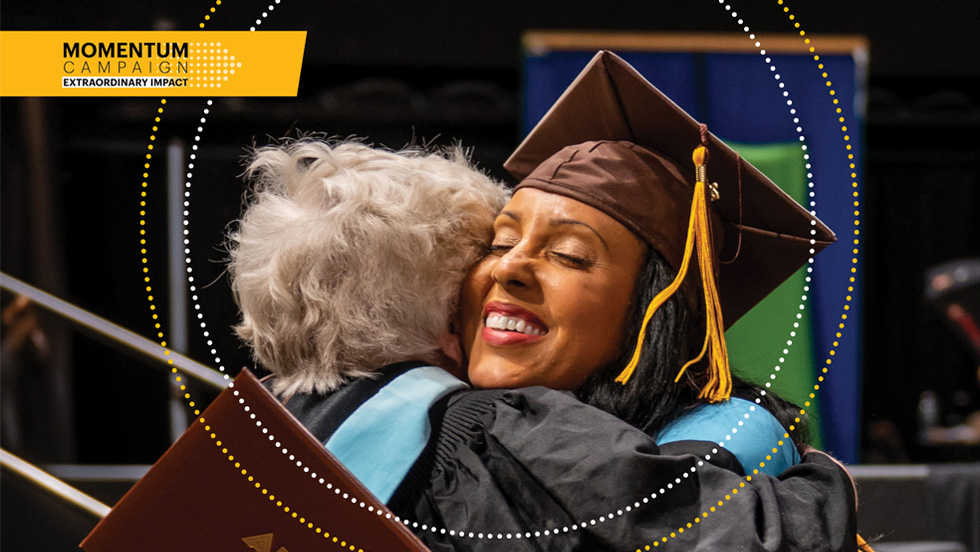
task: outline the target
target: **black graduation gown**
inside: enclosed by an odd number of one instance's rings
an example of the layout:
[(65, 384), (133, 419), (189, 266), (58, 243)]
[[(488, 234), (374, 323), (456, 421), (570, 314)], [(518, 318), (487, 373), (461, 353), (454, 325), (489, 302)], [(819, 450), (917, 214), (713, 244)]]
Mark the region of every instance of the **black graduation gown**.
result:
[[(663, 451), (643, 432), (602, 411), (582, 403), (567, 393), (538, 387), (507, 391), (464, 391), (451, 394), (430, 406), (431, 438), (388, 503), (433, 551), (537, 551), (652, 550), (666, 545), (681, 550), (856, 550), (855, 495), (847, 474), (826, 455), (814, 452), (776, 478), (759, 475), (746, 480), (733, 456), (720, 452), (710, 456), (711, 443), (683, 442), (665, 446)], [(365, 398), (412, 364), (386, 369), (378, 380), (359, 380), (331, 395), (302, 395), (291, 398), (286, 406), (323, 442)]]

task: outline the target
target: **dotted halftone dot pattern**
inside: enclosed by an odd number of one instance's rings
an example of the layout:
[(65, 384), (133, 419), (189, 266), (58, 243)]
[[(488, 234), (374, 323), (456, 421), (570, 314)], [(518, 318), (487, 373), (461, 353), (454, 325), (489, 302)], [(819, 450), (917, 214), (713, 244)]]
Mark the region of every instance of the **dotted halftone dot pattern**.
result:
[[(641, 502), (637, 501), (631, 506), (628, 505), (624, 508), (581, 524), (574, 524), (569, 527), (547, 529), (543, 531), (536, 531), (532, 532), (507, 534), (496, 534), (497, 538), (521, 538), (522, 534), (525, 538), (530, 538), (532, 535), (537, 537), (542, 535), (557, 534), (561, 532), (575, 531), (588, 525), (593, 525), (607, 521), (623, 514), (641, 506)], [(203, 315), (200, 311), (200, 306), (197, 302), (196, 293), (192, 298), (197, 315), (201, 325), (204, 335), (208, 340), (208, 345), (213, 346), (205, 324), (203, 321)], [(495, 538), (493, 534), (484, 535), (481, 533), (475, 534), (472, 532), (449, 530), (448, 534), (476, 538), (486, 538), (490, 539)], [(811, 212), (815, 214), (813, 210), (817, 204), (814, 199), (815, 193), (813, 190), (812, 173), (809, 171), (807, 175), (810, 180), (808, 184), (810, 188), (810, 204)], [(766, 61), (774, 75), (777, 84), (781, 89), (785, 89), (785, 85), (780, 79), (775, 67), (772, 63), (770, 58), (766, 57)], [(190, 259), (188, 256), (185, 260), (187, 264), (188, 280), (192, 294), (196, 292), (196, 288), (193, 283), (192, 269), (190, 265)], [(187, 176), (184, 207), (189, 207), (189, 202), (192, 172), (188, 172)], [(845, 312), (842, 316), (842, 320), (838, 327), (843, 331), (844, 325), (852, 296), (848, 295), (844, 307)], [(195, 136), (195, 143), (192, 147), (193, 150), (197, 151), (197, 144), (200, 140), (200, 133), (203, 132), (203, 126), (206, 122), (206, 117), (201, 117), (201, 126), (197, 128), (199, 134)], [(184, 214), (185, 218), (184, 222), (185, 246), (189, 245), (189, 231), (186, 227), (188, 223), (186, 219), (188, 213), (185, 209)], [(730, 12), (733, 18), (737, 18), (738, 15), (725, 0), (719, 0), (726, 10)], [(159, 331), (160, 325), (157, 321), (158, 317), (154, 311), (153, 316), (155, 327), (158, 331), (158, 337), (163, 340), (163, 333)], [(804, 153), (804, 157), (807, 161), (806, 167), (808, 171), (812, 168), (809, 162), (809, 156), (806, 152), (806, 144), (800, 145)], [(446, 534), (447, 530), (444, 528), (429, 528), (423, 525), (422, 530), (429, 530)], [(142, 252), (145, 256), (145, 230), (141, 227), (141, 246), (143, 246)], [(141, 217), (145, 215), (145, 211), (142, 209), (145, 205), (146, 190), (142, 190)], [(859, 225), (858, 217), (859, 213), (857, 210), (859, 204), (856, 198), (854, 203), (855, 209), (855, 226)], [(730, 500), (733, 496), (738, 494), (738, 488), (733, 488), (730, 494), (726, 494), (725, 501)], [(674, 538), (677, 535), (681, 534), (685, 531), (685, 527), (679, 527), (676, 532), (670, 533), (670, 538)], [(729, 435), (725, 436), (725, 440), (732, 440), (732, 435), (737, 434), (738, 427), (733, 427)], [(410, 525), (415, 528), (419, 528), (419, 524), (404, 520), (400, 520), (396, 517), (395, 519), (407, 525)], [(829, 94), (833, 97), (837, 93), (833, 90), (831, 81), (827, 80), (826, 84), (829, 89)], [(795, 337), (800, 322), (794, 322), (794, 329), (790, 333), (790, 338)], [(152, 287), (150, 286), (149, 275), (144, 277), (147, 284), (146, 291), (150, 294), (152, 293)], [(789, 433), (785, 433), (783, 438), (787, 441), (780, 440), (777, 445), (782, 446), (789, 441)], [(188, 166), (189, 171), (193, 170), (194, 164), (193, 164), (196, 154), (192, 153), (190, 157), (191, 161)], [(648, 503), (650, 499), (655, 499), (659, 495), (656, 493), (652, 493), (649, 498), (644, 497), (642, 503)], [(783, 95), (787, 100), (787, 105), (792, 107), (792, 100), (788, 99), (789, 94), (787, 90), (783, 90)], [(796, 116), (796, 112), (795, 108), (790, 107), (790, 112), (794, 117), (794, 123), (799, 124), (799, 120)], [(748, 33), (750, 39), (755, 40), (755, 35), (751, 33), (748, 26), (743, 27), (744, 32)], [(804, 311), (807, 296), (803, 294), (801, 306), (799, 307), (800, 311)], [(695, 518), (694, 523), (700, 523), (701, 518), (706, 518), (709, 514), (709, 511), (705, 511), (700, 518)], [(787, 340), (787, 348), (782, 351), (784, 355), (789, 353), (788, 347), (792, 347), (792, 339)], [(256, 25), (260, 25), (264, 19), (268, 16), (268, 12), (263, 12), (262, 19), (256, 19)], [(152, 152), (155, 135), (151, 135), (148, 150)], [(150, 166), (149, 162), (152, 157), (152, 153), (148, 153), (145, 169), (149, 170)], [(181, 390), (184, 391), (185, 387), (181, 382), (181, 376), (176, 374), (176, 380), (180, 385)], [(811, 279), (809, 275), (806, 278), (807, 284), (804, 288), (805, 293), (809, 292), (809, 284)], [(153, 303), (153, 296), (149, 295), (150, 306), (151, 312), (155, 310), (155, 306)], [(761, 49), (761, 45), (757, 40), (754, 45), (759, 48), (762, 55), (766, 55), (765, 49)], [(224, 373), (224, 367), (220, 365), (220, 358), (215, 356), (215, 362), (219, 365), (219, 369)], [(660, 489), (660, 495), (664, 494), (667, 490), (672, 488), (674, 484), (668, 484), (666, 489)], [(662, 542), (667, 542), (667, 537), (663, 537), (662, 541), (655, 541), (652, 545), (656, 547)], [(815, 54), (815, 50), (811, 45), (809, 49), (814, 55), (814, 59), (819, 62), (819, 57)], [(804, 142), (804, 137), (802, 133), (802, 128), (798, 126), (797, 130), (800, 134), (800, 141)], [(854, 253), (856, 256), (859, 250), (855, 247), (860, 243), (856, 237), (854, 243), (855, 246)], [(853, 154), (848, 153), (849, 158), (852, 162), (850, 166), (852, 170), (854, 169)], [(188, 403), (191, 408), (195, 408), (195, 404), (192, 400)], [(835, 354), (835, 350), (833, 349), (828, 353), (832, 358)], [(826, 366), (822, 368), (823, 375), (829, 371)], [(796, 313), (797, 320), (802, 318), (802, 313)], [(774, 372), (778, 372), (781, 366), (777, 365), (774, 368)], [(743, 19), (738, 19), (738, 25), (744, 25)], [(210, 353), (217, 356), (217, 351), (212, 348)], [(824, 376), (820, 375), (817, 381), (821, 382), (824, 380)], [(724, 501), (718, 500), (718, 507), (723, 506)], [(806, 413), (805, 409), (801, 409), (800, 414), (802, 417)], [(140, 222), (141, 226), (145, 226), (145, 221), (142, 217)], [(185, 392), (184, 397), (190, 401), (190, 395)], [(842, 115), (839, 119), (842, 124), (846, 121)], [(680, 484), (682, 478), (676, 478), (675, 483)], [(275, 7), (269, 4), (268, 11), (272, 11)], [(743, 420), (736, 422), (739, 427), (743, 425)], [(824, 70), (823, 64), (818, 64), (818, 69)], [(163, 114), (163, 106), (158, 109), (159, 114)], [(159, 116), (154, 119), (157, 124), (161, 121)], [(844, 137), (845, 142), (849, 141), (849, 136), (845, 134)], [(857, 264), (857, 256), (852, 260), (852, 264)], [(851, 268), (851, 273), (856, 273), (856, 266)], [(836, 105), (839, 101), (834, 97), (832, 102)], [(848, 127), (842, 125), (842, 131), (846, 132)], [(858, 193), (855, 189), (853, 197), (858, 198)], [(835, 348), (840, 345), (836, 340), (833, 344)], [(770, 379), (775, 380), (776, 374), (772, 373)], [(721, 441), (718, 446), (724, 447), (725, 441)], [(684, 472), (683, 476), (685, 479), (689, 477), (688, 473)], [(784, 12), (789, 13), (789, 7), (784, 7)], [(790, 20), (796, 19), (794, 15), (789, 14)], [(853, 293), (853, 286), (849, 286), (848, 291)], [(161, 340), (161, 346), (166, 347), (166, 342)], [(831, 359), (826, 359), (826, 365), (831, 364)], [(814, 386), (814, 391), (819, 390), (819, 384)], [(842, 334), (839, 331), (836, 335), (839, 340)], [(209, 110), (205, 107), (204, 116), (208, 114)], [(201, 414), (196, 408), (194, 411), (195, 415)], [(850, 279), (852, 285), (855, 279), (852, 275)], [(780, 357), (780, 363), (785, 362), (784, 357)], [(809, 407), (811, 402), (807, 401), (804, 406)], [(749, 419), (749, 413), (745, 413), (744, 418)], [(697, 468), (691, 467), (691, 473), (695, 472)], [(776, 453), (779, 449), (773, 448), (771, 452)], [(689, 522), (686, 527), (689, 529), (693, 526)], [(801, 37), (805, 36), (804, 31), (800, 30)], [(857, 189), (857, 182), (855, 181), (852, 186)], [(144, 266), (144, 274), (148, 272), (148, 268)], [(812, 267), (808, 267), (808, 273), (812, 273)], [(157, 126), (154, 124), (153, 131), (157, 132)], [(745, 480), (750, 481), (752, 476), (747, 476)], [(714, 512), (716, 507), (712, 506), (710, 512)], [(779, 5), (783, 5), (783, 0), (778, 0)], [(825, 71), (822, 76), (827, 79), (827, 74)], [(851, 150), (849, 142), (845, 148)], [(855, 229), (855, 236), (859, 235), (859, 231)], [(185, 253), (189, 254), (189, 248), (185, 248)], [(169, 356), (169, 350), (165, 350), (165, 355)], [(807, 44), (811, 43), (809, 39), (804, 39)], [(160, 104), (165, 104), (167, 100), (163, 99)], [(792, 431), (796, 428), (791, 425), (789, 429)], [(147, 184), (144, 179), (143, 186), (145, 189)], [(814, 398), (815, 394), (811, 393), (809, 398)], [(759, 469), (754, 469), (753, 473), (757, 474)], [(207, 15), (204, 19), (209, 20), (211, 16)], [(837, 113), (841, 114), (841, 110), (838, 106)], [(770, 387), (771, 383), (766, 382), (766, 387)], [(216, 0), (216, 5), (220, 5), (220, 0)], [(795, 22), (795, 27), (799, 28), (799, 23)], [(144, 178), (148, 178), (148, 173), (144, 173)], [(812, 256), (808, 261), (812, 264), (813, 261)], [(177, 369), (173, 367), (173, 372), (177, 374)], [(249, 29), (255, 32), (255, 26)], [(852, 173), (852, 177), (856, 178), (856, 173)], [(144, 256), (143, 261), (144, 265), (147, 262)], [(795, 418), (798, 424), (801, 418)], [(208, 106), (210, 107), (212, 103), (209, 99)], [(173, 361), (168, 359), (169, 363), (173, 365)], [(216, 10), (211, 7), (212, 14)], [(740, 487), (744, 487), (744, 483), (740, 483)], [(815, 229), (810, 232), (815, 235)], [(749, 409), (754, 412), (754, 406)], [(712, 452), (717, 454), (717, 448)], [(699, 460), (698, 465), (704, 465)], [(764, 467), (764, 461), (759, 467)], [(226, 373), (224, 378), (229, 379)], [(710, 455), (705, 457), (710, 460)], [(772, 458), (767, 455), (767, 460)], [(650, 549), (648, 544), (645, 549)], [(201, 23), (202, 29), (205, 23)], [(244, 409), (248, 410), (247, 405)], [(809, 252), (813, 254), (814, 250)], [(279, 0), (275, 2), (278, 4)]]
[(194, 43), (189, 50), (189, 70), (191, 75), (190, 80), (191, 85), (197, 88), (221, 88), (223, 83), (227, 82), (242, 66), (242, 62), (236, 60), (236, 56), (229, 53), (228, 48), (223, 48), (221, 42), (207, 42), (205, 43)]

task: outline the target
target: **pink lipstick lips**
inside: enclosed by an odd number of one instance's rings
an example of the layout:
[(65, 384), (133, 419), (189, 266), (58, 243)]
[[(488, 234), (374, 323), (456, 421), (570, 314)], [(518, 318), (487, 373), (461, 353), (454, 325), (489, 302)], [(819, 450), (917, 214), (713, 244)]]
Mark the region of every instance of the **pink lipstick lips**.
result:
[(512, 304), (493, 301), (487, 304), (484, 309), (484, 328), (481, 335), (486, 343), (499, 346), (531, 343), (540, 339), (548, 332), (546, 325), (532, 312)]

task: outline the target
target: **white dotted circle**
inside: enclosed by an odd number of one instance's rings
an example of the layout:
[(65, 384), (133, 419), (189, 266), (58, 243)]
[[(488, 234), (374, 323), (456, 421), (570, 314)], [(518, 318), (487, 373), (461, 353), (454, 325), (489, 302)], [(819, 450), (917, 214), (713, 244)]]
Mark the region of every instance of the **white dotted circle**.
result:
[[(690, 474), (686, 472), (664, 488), (659, 489), (659, 493), (655, 492), (631, 504), (590, 520), (564, 527), (551, 527), (543, 530), (529, 531), (525, 532), (486, 534), (478, 532), (455, 530), (448, 530), (449, 535), (468, 538), (487, 539), (496, 539), (527, 538), (554, 535), (580, 530), (586, 527), (609, 521), (630, 512), (634, 509), (639, 508), (667, 492), (676, 484), (680, 484), (682, 480), (688, 478)], [(810, 200), (809, 204), (811, 214), (815, 214), (816, 204), (812, 171), (803, 131), (788, 91), (771, 59), (766, 56), (766, 52), (748, 26), (744, 24), (744, 19), (738, 19), (738, 14), (724, 0), (719, 1), (737, 22), (748, 35), (765, 59), (784, 98), (795, 123), (804, 157), (806, 164)], [(198, 301), (192, 273), (191, 260), (189, 256), (189, 232), (187, 219), (189, 204), (191, 182), (196, 154), (206, 120), (209, 109), (205, 109), (197, 134), (194, 138), (195, 143), (192, 147), (195, 153), (190, 156), (188, 167), (187, 179), (185, 186), (184, 234), (185, 253), (188, 255), (185, 260), (187, 266), (188, 282), (191, 292), (195, 311), (198, 311), (197, 317), (200, 322), (201, 327), (215, 361), (219, 366), (219, 370), (224, 373), (224, 366), (222, 365), (208, 333)], [(804, 312), (811, 278), (814, 249), (811, 249), (807, 269), (808, 275), (806, 279), (807, 284), (804, 289), (799, 310)], [(412, 522), (408, 520), (401, 520), (395, 516), (396, 521), (423, 531), (443, 534), (447, 534), (447, 529), (443, 528), (430, 527), (424, 524), (420, 527), (417, 522)], [(267, 435), (269, 439), (277, 449), (281, 447), (281, 443), (275, 440), (275, 436), (268, 433), (268, 429), (262, 426), (261, 421), (255, 419), (255, 415), (250, 413), (250, 419), (255, 420), (256, 427), (260, 429), (263, 435)], [(314, 473), (310, 473), (309, 468), (305, 467), (304, 472), (311, 475), (311, 479), (329, 489), (334, 488), (335, 494), (340, 495), (341, 491)], [(796, 331), (799, 327), (798, 321), (793, 324), (790, 336), (783, 351), (783, 355), (787, 355), (793, 343), (792, 338), (796, 337)], [(723, 441), (719, 442), (719, 447), (724, 447), (725, 442), (731, 440), (733, 435), (738, 434), (738, 427), (744, 424), (740, 419)], [(256, 25), (260, 25), (268, 17), (268, 13), (274, 10), (274, 5), (270, 4), (267, 11), (262, 13), (262, 17), (256, 20)], [(769, 379), (774, 380), (781, 367), (777, 363)], [(360, 502), (356, 499), (351, 499), (351, 503), (362, 508), (366, 507), (364, 502)], [(690, 473), (695, 473), (698, 466), (703, 466), (703, 461), (698, 460), (696, 466), (691, 466)], [(302, 462), (297, 460), (295, 464), (298, 469), (303, 467)], [(797, 321), (802, 318), (802, 312), (796, 312)], [(811, 236), (816, 236), (815, 228), (811, 228)], [(289, 460), (291, 464), (295, 459), (293, 455), (289, 455)], [(748, 419), (750, 415), (747, 411), (742, 418)], [(350, 497), (345, 492), (342, 497), (346, 500)], [(718, 454), (718, 448), (712, 450), (712, 454)], [(779, 363), (785, 362), (785, 356), (780, 358)], [(764, 384), (767, 388), (771, 386), (771, 381)], [(754, 412), (755, 406), (750, 406), (749, 410)], [(281, 449), (284, 457), (288, 451)], [(257, 27), (251, 27), (249, 31), (255, 31)], [(710, 460), (710, 455), (706, 455), (705, 460)], [(275, 0), (275, 5), (279, 4), (281, 0)], [(391, 518), (391, 514), (387, 512), (386, 517)], [(811, 245), (815, 244), (815, 240), (811, 239)], [(225, 374), (224, 378), (229, 379), (229, 375)], [(244, 400), (240, 399), (239, 403), (244, 404)], [(378, 515), (382, 514), (381, 510), (377, 510)], [(208, 100), (208, 107), (213, 103)], [(245, 411), (248, 412), (248, 407), (244, 406)], [(814, 221), (811, 226), (816, 226)], [(233, 388), (233, 383), (228, 386)], [(757, 398), (756, 403), (761, 402)], [(764, 390), (760, 393), (765, 394)], [(373, 508), (369, 506), (369, 510)]]

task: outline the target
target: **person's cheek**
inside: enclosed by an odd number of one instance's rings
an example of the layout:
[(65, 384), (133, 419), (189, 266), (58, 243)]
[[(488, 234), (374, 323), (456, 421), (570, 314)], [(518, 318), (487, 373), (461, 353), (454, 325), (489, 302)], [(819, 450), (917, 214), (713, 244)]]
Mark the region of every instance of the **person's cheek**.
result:
[(465, 277), (461, 292), (457, 323), (464, 346), (464, 353), (469, 354), (475, 342), (482, 318), (482, 305), (492, 286), (491, 270), (492, 258), (486, 257), (475, 265)]
[(469, 286), (474, 292), (478, 301), (482, 303), (482, 299), (485, 298), (494, 282), (492, 276), (493, 267), (500, 259), (496, 257), (488, 256), (477, 263), (470, 272), (468, 279)]

